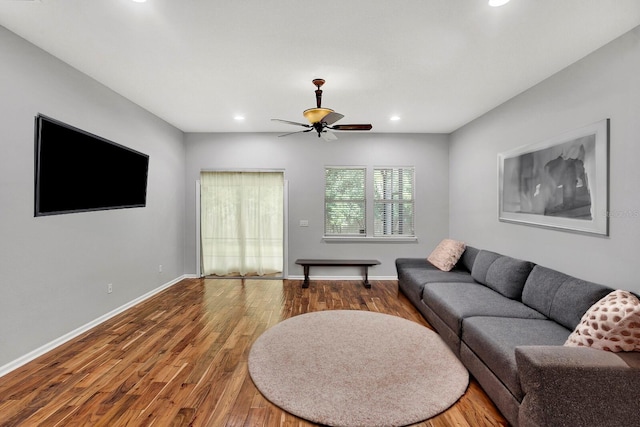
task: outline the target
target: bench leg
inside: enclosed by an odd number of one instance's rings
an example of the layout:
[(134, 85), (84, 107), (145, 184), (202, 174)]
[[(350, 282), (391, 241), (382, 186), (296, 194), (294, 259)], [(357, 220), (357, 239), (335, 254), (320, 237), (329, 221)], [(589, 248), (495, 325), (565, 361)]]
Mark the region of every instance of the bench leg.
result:
[(302, 288), (308, 288), (309, 286), (309, 271), (310, 267), (309, 265), (305, 265), (303, 266), (304, 274), (304, 281), (302, 285)]
[(364, 287), (368, 289), (371, 288), (371, 285), (368, 280), (368, 266), (364, 266), (364, 274), (365, 278), (364, 283)]

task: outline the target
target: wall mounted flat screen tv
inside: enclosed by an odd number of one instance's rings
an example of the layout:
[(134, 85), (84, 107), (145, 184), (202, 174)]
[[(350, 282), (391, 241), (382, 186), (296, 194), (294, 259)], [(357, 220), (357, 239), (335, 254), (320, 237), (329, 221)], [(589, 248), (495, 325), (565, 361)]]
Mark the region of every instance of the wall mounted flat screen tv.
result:
[(43, 115), (37, 115), (35, 126), (35, 216), (39, 216), (112, 209), (142, 207), (146, 206), (146, 196), (149, 156)]

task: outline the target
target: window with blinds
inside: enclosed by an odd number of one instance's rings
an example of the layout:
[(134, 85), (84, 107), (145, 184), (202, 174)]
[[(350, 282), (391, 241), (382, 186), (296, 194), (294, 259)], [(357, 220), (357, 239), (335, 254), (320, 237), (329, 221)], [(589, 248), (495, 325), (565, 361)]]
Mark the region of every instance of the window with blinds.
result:
[(374, 236), (378, 237), (387, 236), (414, 236), (414, 167), (404, 168), (374, 168), (373, 172), (374, 176)]
[(325, 170), (325, 236), (347, 236), (351, 235), (366, 236), (366, 168), (328, 167)]

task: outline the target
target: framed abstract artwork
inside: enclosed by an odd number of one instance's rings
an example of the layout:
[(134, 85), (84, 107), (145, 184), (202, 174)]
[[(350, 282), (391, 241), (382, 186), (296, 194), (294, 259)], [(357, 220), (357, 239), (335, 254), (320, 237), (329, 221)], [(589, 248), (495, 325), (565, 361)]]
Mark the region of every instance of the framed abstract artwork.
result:
[(499, 220), (503, 221), (584, 233), (608, 235), (608, 192), (609, 118), (538, 143), (518, 148), (498, 155), (499, 171)]

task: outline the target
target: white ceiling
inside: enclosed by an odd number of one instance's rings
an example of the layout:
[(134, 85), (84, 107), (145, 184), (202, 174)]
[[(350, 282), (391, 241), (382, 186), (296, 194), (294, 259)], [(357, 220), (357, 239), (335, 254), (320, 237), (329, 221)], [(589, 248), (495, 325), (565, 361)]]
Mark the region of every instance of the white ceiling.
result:
[[(313, 78), (325, 78), (323, 105), (346, 115), (339, 123), (373, 123), (373, 132), (451, 132), (640, 24), (640, 0), (514, 0), (500, 8), (489, 7), (486, 0), (326, 0), (319, 2), (298, 0), (150, 0), (143, 4), (125, 0), (0, 0), (0, 24), (186, 132), (285, 132), (297, 130), (288, 125), (269, 121), (271, 117), (303, 122), (302, 110), (315, 106)], [(234, 121), (234, 115), (244, 115), (245, 121)], [(391, 115), (400, 115), (401, 121), (389, 121)]]

